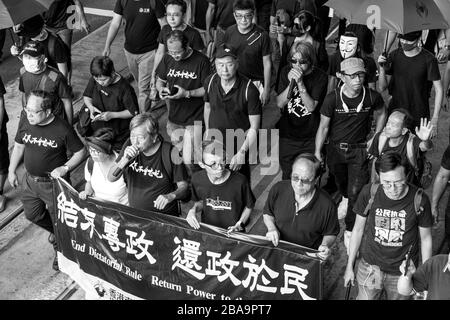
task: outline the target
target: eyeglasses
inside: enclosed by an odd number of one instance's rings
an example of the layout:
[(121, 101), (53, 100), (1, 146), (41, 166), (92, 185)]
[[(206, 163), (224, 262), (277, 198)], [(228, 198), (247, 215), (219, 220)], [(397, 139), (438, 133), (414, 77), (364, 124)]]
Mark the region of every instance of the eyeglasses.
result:
[(389, 189), (393, 187), (398, 188), (399, 188), (405, 185), (406, 183), (405, 179), (400, 181), (390, 182), (382, 182), (381, 185), (382, 185), (384, 189)]
[(253, 14), (252, 13), (250, 14), (241, 15), (243, 14), (235, 14), (237, 13), (234, 14), (236, 19), (239, 20), (243, 20), (245, 18), (247, 20), (251, 20), (253, 18)]
[(214, 163), (209, 165), (209, 164), (204, 163), (204, 165), (214, 170), (224, 169), (226, 166), (226, 164), (222, 163)]
[(24, 108), (24, 110), (27, 114), (38, 115), (39, 113), (44, 111), (43, 109), (37, 110), (38, 111), (27, 109), (29, 108)]
[(289, 59), (289, 62), (292, 64), (308, 64), (309, 62), (308, 60), (304, 59)]
[(314, 183), (316, 179), (315, 178), (311, 179), (303, 179), (295, 175), (292, 175), (291, 177), (291, 181), (295, 183), (301, 182), (302, 185), (310, 185)]
[(171, 56), (179, 56), (183, 54), (184, 52), (184, 50), (180, 51), (172, 51), (168, 50), (167, 53)]
[(361, 78), (360, 79), (365, 77), (365, 73), (361, 73), (351, 74), (341, 73), (344, 75), (350, 77), (351, 80), (352, 78), (352, 80), (356, 78), (357, 77)]
[(166, 13), (166, 16), (169, 17), (180, 17), (183, 15), (180, 13), (173, 13), (169, 14), (171, 13)]
[(101, 153), (100, 151), (94, 148), (90, 147), (88, 149), (91, 154), (93, 154), (97, 155)]

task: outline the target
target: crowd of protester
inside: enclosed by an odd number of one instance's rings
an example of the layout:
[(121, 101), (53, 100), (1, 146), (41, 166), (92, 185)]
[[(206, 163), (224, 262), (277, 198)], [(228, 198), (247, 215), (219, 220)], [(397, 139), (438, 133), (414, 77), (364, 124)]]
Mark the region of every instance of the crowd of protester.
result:
[[(257, 146), (267, 142), (257, 138), (267, 105), (271, 102), (279, 108), (279, 149), (278, 160), (283, 178), (271, 188), (263, 210), (266, 237), (276, 247), (281, 240), (316, 249), (319, 259), (328, 260), (340, 231), (339, 218), (345, 221), (343, 241), (347, 249), (348, 261), (344, 279), (345, 285), (358, 284), (358, 299), (409, 299), (413, 291), (429, 291), (428, 299), (450, 299), (450, 255), (432, 256), (431, 227), (437, 222), (439, 202), (450, 178), (450, 145), (442, 156), (441, 167), (434, 181), (431, 201), (424, 190), (432, 184), (431, 166), (426, 157), (438, 133), (439, 113), (448, 96), (450, 65), (450, 42), (435, 53), (433, 44), (422, 42), (422, 31), (389, 35), (387, 55), (374, 56), (375, 30), (341, 21), (333, 52), (325, 47), (330, 20), (323, 0), (186, 0), (116, 1), (102, 56), (91, 57), (90, 72), (83, 94), (84, 105), (75, 118), (72, 104), (71, 69), (71, 30), (63, 23), (68, 5), (75, 5), (85, 32), (90, 31), (80, 1), (60, 0), (43, 16), (36, 16), (13, 28), (23, 41), (12, 46), (11, 52), (23, 62), (19, 84), (23, 107), (12, 153), (9, 158), (3, 83), (0, 78), (0, 212), (7, 202), (2, 190), (7, 178), (12, 187), (23, 187), (21, 199), (28, 219), (49, 232), (49, 241), (57, 251), (58, 245), (53, 234), (56, 222), (52, 194), (52, 178), (62, 177), (70, 181), (70, 171), (89, 156), (84, 166), (85, 186), (79, 198), (94, 197), (145, 210), (181, 217), (180, 201), (190, 204), (185, 220), (192, 228), (199, 229), (201, 222), (223, 228), (230, 232), (245, 232), (256, 202), (251, 186), (251, 165), (255, 163)], [(137, 84), (137, 94), (127, 79), (116, 71), (110, 56), (111, 46), (124, 19), (126, 21), (124, 51), (129, 70)], [(170, 141), (165, 141), (157, 120), (152, 115), (152, 107), (163, 102), (168, 108), (167, 133)], [(445, 239), (450, 247), (450, 208), (448, 204), (445, 216)], [(26, 174), (20, 183), (16, 172), (23, 159)], [(432, 114), (429, 102), (433, 87), (435, 93)], [(442, 82), (439, 63), (447, 63)], [(226, 133), (243, 131), (241, 138)], [(399, 48), (390, 50), (396, 36)], [(58, 270), (56, 255), (52, 267)]]

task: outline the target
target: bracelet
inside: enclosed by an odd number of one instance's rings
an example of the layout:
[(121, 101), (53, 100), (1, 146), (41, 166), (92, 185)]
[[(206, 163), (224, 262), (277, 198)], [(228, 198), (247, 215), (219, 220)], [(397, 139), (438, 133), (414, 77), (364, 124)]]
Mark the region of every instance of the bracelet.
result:
[(66, 169), (66, 173), (69, 172), (69, 166), (65, 165), (61, 166)]
[(189, 99), (191, 96), (191, 91), (189, 90), (187, 90), (186, 97), (185, 98)]

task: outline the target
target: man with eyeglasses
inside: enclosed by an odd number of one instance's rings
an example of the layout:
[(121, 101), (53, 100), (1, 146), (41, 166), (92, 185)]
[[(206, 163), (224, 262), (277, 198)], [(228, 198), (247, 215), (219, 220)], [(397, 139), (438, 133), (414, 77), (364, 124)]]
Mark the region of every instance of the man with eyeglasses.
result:
[(253, 23), (253, 19), (255, 10), (255, 6), (253, 0), (235, 0), (233, 6), (233, 14), (237, 24), (230, 26), (226, 31), (223, 39), (223, 43), (227, 43), (235, 49), (240, 63), (238, 71), (243, 75), (251, 79), (257, 88), (260, 94), (260, 99), (263, 106), (269, 102), (270, 98), (271, 70), (272, 65), (271, 58), (271, 44), (268, 32), (263, 29), (259, 26)]
[(188, 43), (188, 37), (182, 30), (172, 30), (167, 39), (167, 45), (168, 51), (159, 65), (156, 71), (157, 79), (156, 87), (162, 99), (167, 101), (168, 109), (167, 132), (173, 145), (177, 147), (182, 153), (184, 163), (191, 172), (195, 170), (194, 163), (194, 152), (198, 153), (201, 144), (202, 134), (202, 124), (204, 108), (203, 98), (205, 91), (203, 85), (209, 74), (210, 67), (210, 63), (207, 57), (202, 53), (191, 48)]
[(283, 240), (314, 249), (318, 250), (318, 257), (325, 260), (330, 256), (330, 249), (339, 233), (339, 227), (336, 206), (329, 195), (318, 187), (321, 169), (319, 160), (312, 154), (305, 153), (298, 156), (293, 163), (292, 169), (291, 180), (283, 180), (274, 185), (270, 191), (263, 212), (264, 223), (267, 228), (266, 238), (277, 247), (279, 240)]
[(255, 203), (255, 198), (246, 177), (238, 172), (233, 172), (228, 169), (225, 164), (225, 149), (223, 144), (217, 141), (209, 140), (205, 140), (202, 144), (202, 159), (199, 164), (203, 170), (194, 174), (192, 178), (192, 197), (195, 202), (193, 207), (189, 211), (186, 218), (189, 225), (196, 229), (200, 228), (199, 221), (196, 216), (200, 214), (202, 222), (226, 229), (230, 232), (240, 231), (245, 232), (245, 226), (249, 218)]
[[(22, 183), (22, 188), (21, 200), (23, 204), (24, 212), (27, 219), (51, 233), (48, 240), (53, 244), (55, 251), (55, 257), (53, 263), (53, 269), (58, 270), (56, 251), (57, 245), (54, 238), (54, 227), (57, 220), (53, 199), (53, 190), (51, 178), (68, 177), (68, 173), (82, 161), (85, 155), (85, 148), (74, 129), (68, 123), (52, 113), (55, 103), (55, 97), (44, 91), (38, 90), (30, 93), (25, 110), (27, 116), (21, 118), (16, 135), (14, 149), (11, 155), (8, 178), (11, 186), (16, 189), (19, 185), (16, 171), (23, 158), (26, 171)], [(67, 151), (74, 153), (71, 158), (67, 159)]]
[(380, 186), (374, 189), (371, 184), (366, 185), (362, 190), (354, 207), (356, 219), (350, 241), (349, 256), (344, 278), (344, 286), (354, 285), (355, 275), (353, 270), (358, 250), (361, 258), (357, 270), (356, 279), (358, 283), (358, 300), (377, 300), (385, 292), (388, 300), (402, 300), (410, 298), (399, 293), (397, 289), (397, 284), (400, 274), (399, 268), (408, 252), (414, 265), (419, 266), (419, 247), (423, 264), (432, 256), (432, 246), (431, 227), (433, 223), (429, 198), (426, 194), (422, 192), (420, 204), (416, 204), (418, 188), (406, 182), (407, 172), (406, 163), (398, 153), (389, 152), (382, 155), (376, 162), (375, 167), (380, 177)]
[(341, 61), (341, 72), (337, 74), (344, 84), (327, 95), (320, 110), (321, 118), (315, 141), (316, 145), (315, 154), (318, 159), (322, 160), (321, 150), (328, 135), (329, 141), (326, 148), (327, 158), (327, 164), (330, 171), (335, 177), (336, 184), (343, 197), (348, 198), (347, 212), (345, 217), (346, 231), (344, 237), (344, 242), (347, 247), (355, 219), (355, 215), (352, 208), (362, 187), (369, 181), (369, 174), (367, 148), (367, 138), (370, 132), (374, 112), (376, 116), (376, 132), (380, 132), (384, 126), (386, 115), (384, 102), (380, 94), (373, 90), (363, 86), (366, 71), (363, 60), (359, 58), (352, 57)]

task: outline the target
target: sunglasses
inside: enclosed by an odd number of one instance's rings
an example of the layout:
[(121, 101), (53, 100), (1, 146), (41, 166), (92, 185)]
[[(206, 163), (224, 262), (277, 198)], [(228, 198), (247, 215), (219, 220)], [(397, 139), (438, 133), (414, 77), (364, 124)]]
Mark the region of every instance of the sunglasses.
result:
[(305, 59), (291, 59), (293, 58), (289, 59), (289, 62), (292, 64), (309, 64), (309, 61)]

